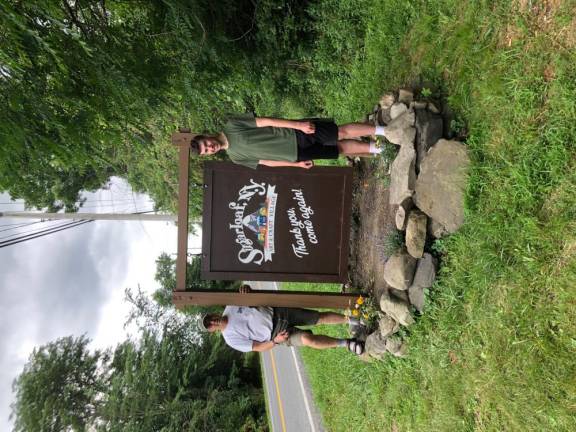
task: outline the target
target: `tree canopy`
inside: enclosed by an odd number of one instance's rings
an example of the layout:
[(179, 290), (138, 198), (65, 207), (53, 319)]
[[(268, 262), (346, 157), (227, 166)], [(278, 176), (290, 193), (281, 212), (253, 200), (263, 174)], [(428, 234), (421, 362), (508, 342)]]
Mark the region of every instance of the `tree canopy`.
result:
[(265, 431), (267, 425), (257, 354), (244, 355), (228, 348), (219, 337), (198, 332), (194, 316), (180, 314), (156, 304), (139, 293), (131, 297), (131, 301), (144, 305), (131, 318), (138, 320), (139, 334), (134, 340), (130, 339), (104, 351), (90, 352), (86, 336), (62, 338), (35, 349), (21, 374), (13, 383), (17, 401), (12, 405), (15, 431), (59, 431), (63, 430), (132, 431), (220, 431), (224, 430)]
[[(136, 191), (150, 193), (159, 208), (173, 210), (176, 201), (177, 155), (169, 144), (169, 135), (181, 125), (200, 131), (216, 132), (227, 112), (263, 111), (272, 116), (296, 99), (312, 113), (319, 106), (308, 88), (309, 52), (313, 46), (314, 21), (307, 11), (307, 2), (293, 0), (279, 3), (273, 0), (249, 1), (174, 0), (127, 2), (115, 0), (5, 0), (0, 3), (0, 134), (0, 188), (38, 208), (76, 210), (79, 206), (79, 191), (100, 188), (112, 174), (127, 178)], [(191, 188), (191, 215), (200, 215), (201, 191)], [(201, 183), (201, 163), (192, 159), (191, 183)]]
[(101, 401), (101, 393), (103, 389), (103, 377), (99, 369), (99, 363), (107, 358), (100, 351), (90, 352), (87, 347), (89, 340), (84, 335), (76, 338), (70, 336), (56, 340), (34, 350), (22, 373), (14, 382), (13, 387), (16, 393), (16, 401), (14, 405), (17, 409), (15, 420), (15, 429), (19, 431), (60, 431), (70, 428), (74, 430), (84, 430), (94, 416)]

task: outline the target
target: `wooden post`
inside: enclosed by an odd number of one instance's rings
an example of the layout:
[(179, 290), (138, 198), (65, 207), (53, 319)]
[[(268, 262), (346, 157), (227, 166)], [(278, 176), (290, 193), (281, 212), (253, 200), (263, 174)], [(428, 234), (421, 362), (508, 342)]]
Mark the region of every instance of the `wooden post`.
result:
[(173, 302), (177, 308), (181, 308), (191, 305), (222, 305), (255, 306), (292, 307), (315, 308), (345, 309), (354, 304), (359, 294), (336, 294), (321, 292), (282, 291), (270, 290), (259, 290), (248, 293), (239, 293), (227, 291), (213, 290), (174, 292), (173, 297)]
[(176, 291), (185, 291), (186, 287), (186, 278), (188, 238), (188, 218), (189, 204), (188, 200), (189, 186), (189, 168), (190, 146), (191, 141), (195, 135), (188, 132), (181, 132), (172, 134), (172, 143), (179, 147), (179, 178), (178, 201), (178, 223), (177, 234), (178, 238), (177, 247), (176, 276)]

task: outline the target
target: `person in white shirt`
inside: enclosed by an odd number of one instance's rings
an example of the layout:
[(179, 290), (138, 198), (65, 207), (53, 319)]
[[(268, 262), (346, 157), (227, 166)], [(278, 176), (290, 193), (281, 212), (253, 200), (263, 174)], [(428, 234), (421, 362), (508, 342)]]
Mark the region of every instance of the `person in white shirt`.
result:
[[(300, 329), (299, 326), (308, 326), (320, 324), (345, 324), (356, 320), (334, 312), (320, 312), (313, 310), (299, 308), (227, 306), (222, 314), (207, 314), (202, 317), (199, 323), (200, 327), (209, 332), (221, 332), (225, 341), (230, 347), (243, 352), (255, 351), (259, 352), (268, 351), (278, 344), (290, 346), (306, 346), (318, 349), (323, 349), (343, 347), (358, 355), (364, 353), (364, 343), (355, 339), (340, 339), (322, 335), (315, 335), (309, 330)], [(248, 285), (243, 285), (239, 291), (245, 293), (251, 290)]]

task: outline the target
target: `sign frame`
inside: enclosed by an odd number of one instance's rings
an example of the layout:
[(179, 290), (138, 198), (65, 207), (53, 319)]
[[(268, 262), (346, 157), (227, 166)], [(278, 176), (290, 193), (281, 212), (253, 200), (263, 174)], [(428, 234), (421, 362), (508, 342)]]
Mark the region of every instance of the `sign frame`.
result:
[[(184, 128), (172, 134), (172, 144), (178, 147), (179, 160), (178, 197), (178, 238), (176, 268), (176, 284), (173, 294), (173, 304), (179, 309), (191, 305), (224, 305), (237, 303), (248, 306), (301, 307), (345, 309), (350, 308), (359, 294), (323, 292), (262, 292), (255, 291), (248, 293), (218, 292), (208, 292), (204, 290), (186, 290), (187, 257), (189, 209), (188, 195), (190, 144), (195, 134)], [(347, 242), (344, 246), (348, 254), (349, 245)]]
[[(349, 239), (352, 197), (352, 169), (348, 167), (337, 167), (319, 166), (306, 170), (301, 168), (285, 167), (272, 167), (260, 166), (255, 170), (234, 164), (230, 162), (209, 162), (204, 163), (204, 191), (202, 233), (202, 275), (203, 279), (273, 281), (321, 282), (332, 283), (346, 283), (348, 276)], [(313, 176), (327, 176), (341, 181), (343, 188), (340, 192), (342, 202), (338, 203), (340, 214), (334, 216), (333, 220), (334, 226), (339, 227), (338, 235), (339, 245), (337, 270), (329, 273), (281, 272), (259, 271), (211, 271), (212, 237), (212, 220), (214, 188), (213, 182), (215, 175), (229, 175), (234, 176), (235, 173), (250, 173), (250, 171), (261, 177), (255, 182), (260, 182), (268, 175), (294, 177), (294, 175)], [(339, 183), (333, 186), (338, 187)]]

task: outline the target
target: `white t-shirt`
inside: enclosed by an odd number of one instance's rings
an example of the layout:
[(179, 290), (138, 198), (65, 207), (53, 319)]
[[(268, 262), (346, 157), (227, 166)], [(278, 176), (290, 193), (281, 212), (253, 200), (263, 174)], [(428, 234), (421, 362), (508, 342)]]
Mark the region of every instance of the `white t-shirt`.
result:
[(225, 341), (230, 347), (243, 352), (247, 352), (252, 351), (252, 341), (263, 342), (271, 340), (272, 328), (272, 316), (273, 312), (272, 308), (266, 307), (226, 306), (222, 315), (228, 318), (227, 326), (222, 332)]

